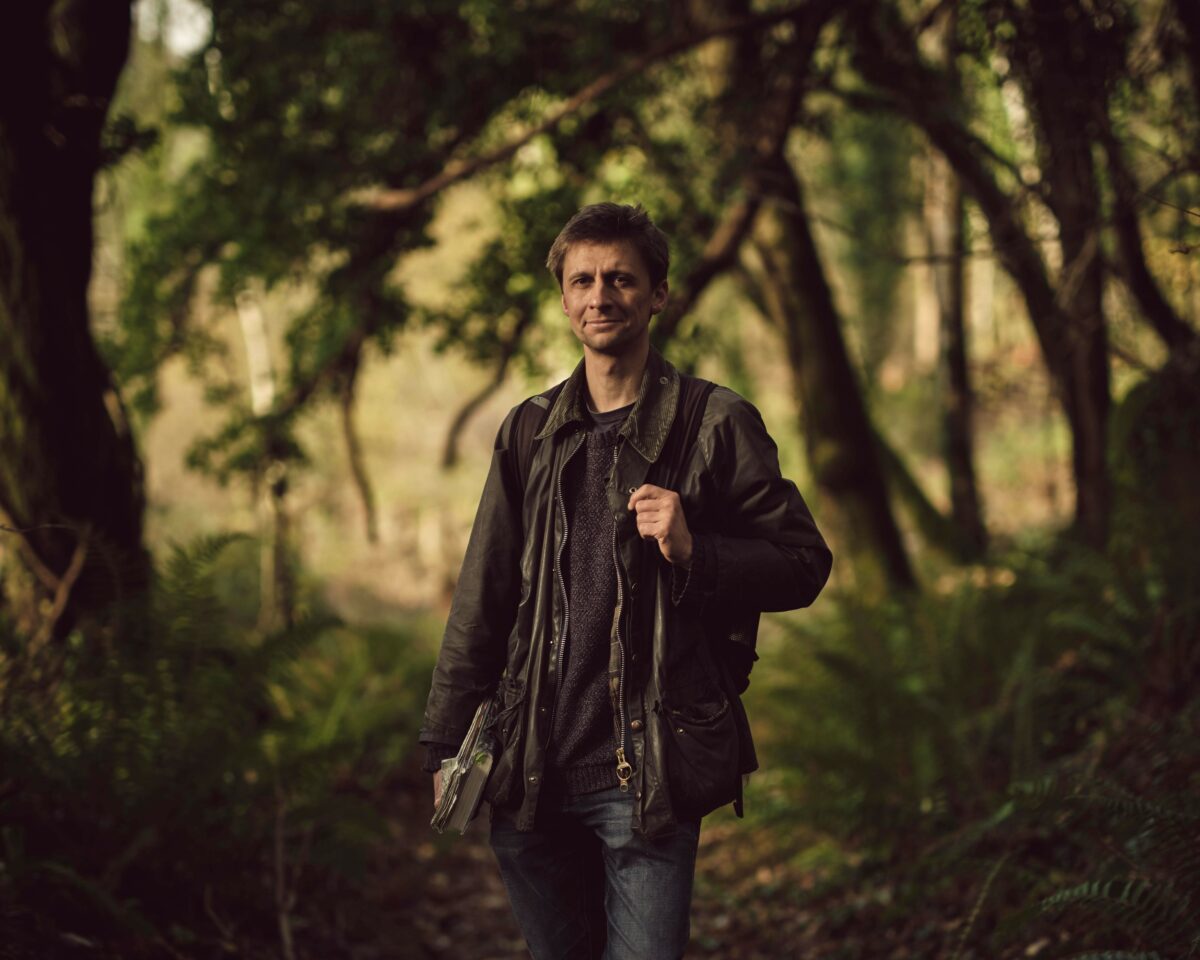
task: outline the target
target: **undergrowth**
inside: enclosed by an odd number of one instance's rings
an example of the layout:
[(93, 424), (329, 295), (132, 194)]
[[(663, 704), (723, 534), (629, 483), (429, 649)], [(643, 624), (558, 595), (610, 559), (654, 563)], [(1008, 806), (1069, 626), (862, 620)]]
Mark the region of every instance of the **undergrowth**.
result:
[(361, 879), (372, 850), (386, 834), (379, 801), (414, 734), (429, 664), (402, 631), (352, 629), (326, 613), (309, 613), (288, 629), (262, 634), (246, 613), (247, 585), (254, 584), (254, 544), (223, 535), (176, 548), (161, 568), (149, 602), (141, 609), (139, 637), (74, 631), (64, 647), (32, 666), (27, 641), (0, 622), (4, 672), (0, 698), (0, 917), (11, 943), (33, 944), (30, 955), (48, 957), (60, 950), (109, 950), (115, 955), (193, 955), (196, 949), (254, 955), (253, 942), (279, 947), (314, 908), (314, 892), (346, 888)]

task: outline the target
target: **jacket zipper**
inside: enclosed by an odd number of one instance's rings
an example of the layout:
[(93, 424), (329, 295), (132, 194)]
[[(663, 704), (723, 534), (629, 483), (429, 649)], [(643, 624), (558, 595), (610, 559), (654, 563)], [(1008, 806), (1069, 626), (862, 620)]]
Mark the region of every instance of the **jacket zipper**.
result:
[[(624, 592), (617, 543), (617, 523), (614, 519), (612, 530), (612, 553), (616, 577), (617, 596), (616, 625), (618, 650), (617, 706), (615, 721), (617, 727), (616, 772), (621, 792), (628, 792), (633, 769), (627, 760), (625, 752), (626, 738), (624, 692), (625, 682), (625, 652), (621, 629), (623, 614)], [(615, 478), (620, 446), (619, 442), (614, 449), (613, 468)]]
[(562, 557), (568, 540), (569, 528), (562, 488), (562, 476), (571, 458), (583, 443), (577, 443), (564, 459), (556, 479), (556, 493), (563, 530), (563, 535), (555, 559), (555, 572), (562, 599), (563, 618), (558, 640), (558, 656), (554, 687), (554, 696), (551, 706), (547, 735), (552, 736), (564, 669), (565, 645), (569, 623), (569, 601), (561, 564)]

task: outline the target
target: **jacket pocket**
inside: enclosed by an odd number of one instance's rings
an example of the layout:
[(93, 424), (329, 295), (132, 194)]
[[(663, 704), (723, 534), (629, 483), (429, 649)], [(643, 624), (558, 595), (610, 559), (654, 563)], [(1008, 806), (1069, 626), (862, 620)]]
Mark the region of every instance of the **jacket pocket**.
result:
[(732, 703), (718, 690), (705, 694), (701, 699), (684, 702), (667, 701), (659, 719), (665, 726), (666, 763), (669, 789), (674, 810), (679, 817), (695, 817), (704, 815), (736, 798), (739, 778), (739, 734)]
[(524, 713), (525, 687), (521, 681), (506, 677), (501, 680), (501, 709), (496, 718), (493, 731), (497, 744), (497, 757), (484, 791), (484, 798), (495, 805), (504, 805), (510, 796), (513, 772), (519, 765), (520, 738), (518, 734)]

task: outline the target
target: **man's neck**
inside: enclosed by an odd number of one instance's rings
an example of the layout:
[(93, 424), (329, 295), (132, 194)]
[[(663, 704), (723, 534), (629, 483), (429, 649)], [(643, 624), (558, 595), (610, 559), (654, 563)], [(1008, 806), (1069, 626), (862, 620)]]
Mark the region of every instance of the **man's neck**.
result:
[(608, 412), (634, 403), (638, 395), (649, 352), (648, 341), (641, 349), (633, 353), (619, 356), (611, 356), (585, 351), (585, 372), (588, 392), (592, 407), (598, 413)]

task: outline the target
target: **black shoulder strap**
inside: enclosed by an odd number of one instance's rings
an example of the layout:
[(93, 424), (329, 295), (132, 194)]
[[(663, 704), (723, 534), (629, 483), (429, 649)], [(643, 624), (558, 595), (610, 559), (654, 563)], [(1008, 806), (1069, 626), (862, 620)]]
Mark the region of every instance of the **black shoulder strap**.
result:
[(521, 491), (525, 490), (534, 450), (536, 436), (547, 418), (552, 407), (565, 382), (565, 380), (541, 394), (529, 398), (522, 403), (517, 414), (511, 448), (514, 452), (515, 465)]
[(669, 489), (677, 489), (688, 456), (695, 444), (709, 396), (715, 387), (713, 382), (699, 378), (681, 374), (679, 399), (675, 420), (659, 458), (657, 472), (658, 484)]

